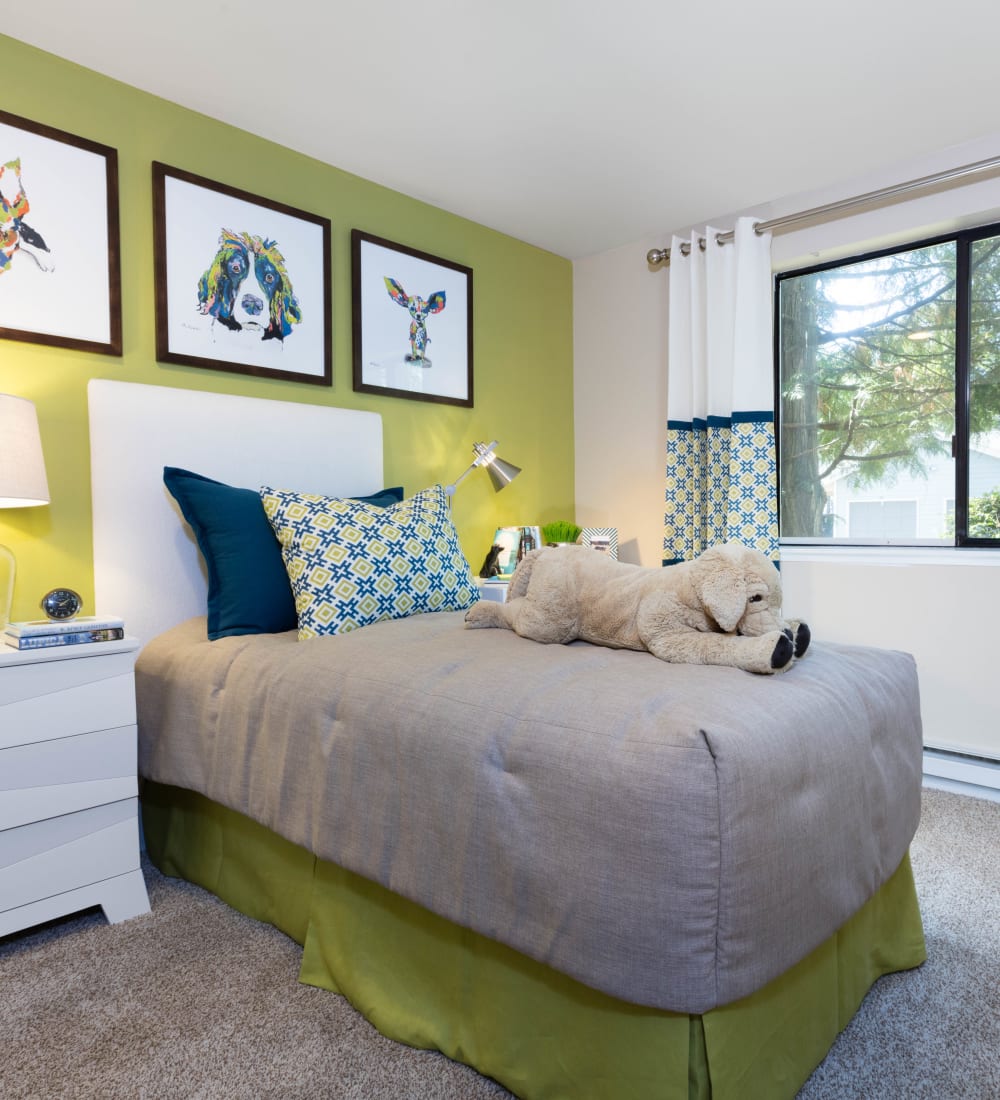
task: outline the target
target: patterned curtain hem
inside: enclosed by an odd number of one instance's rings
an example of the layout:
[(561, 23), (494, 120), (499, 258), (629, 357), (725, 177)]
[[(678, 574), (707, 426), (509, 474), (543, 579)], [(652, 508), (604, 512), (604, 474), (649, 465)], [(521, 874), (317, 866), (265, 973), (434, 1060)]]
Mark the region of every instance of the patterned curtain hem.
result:
[(664, 566), (692, 559), (713, 545), (735, 540), (757, 549), (776, 563), (779, 557), (774, 416), (772, 411), (748, 411), (690, 421), (668, 420), (664, 532)]

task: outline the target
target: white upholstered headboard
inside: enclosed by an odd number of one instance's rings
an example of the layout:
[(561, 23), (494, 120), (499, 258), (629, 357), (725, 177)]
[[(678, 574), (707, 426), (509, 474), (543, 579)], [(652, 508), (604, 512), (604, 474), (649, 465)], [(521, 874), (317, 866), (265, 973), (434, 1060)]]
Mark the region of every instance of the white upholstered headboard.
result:
[(264, 484), (332, 495), (365, 495), (382, 489), (382, 420), (378, 414), (330, 407), (95, 379), (88, 383), (96, 613), (124, 616), (127, 632), (145, 643), (162, 631), (206, 610), (207, 581), (197, 544), (162, 481), (163, 466), (177, 466), (237, 486), (255, 489)]

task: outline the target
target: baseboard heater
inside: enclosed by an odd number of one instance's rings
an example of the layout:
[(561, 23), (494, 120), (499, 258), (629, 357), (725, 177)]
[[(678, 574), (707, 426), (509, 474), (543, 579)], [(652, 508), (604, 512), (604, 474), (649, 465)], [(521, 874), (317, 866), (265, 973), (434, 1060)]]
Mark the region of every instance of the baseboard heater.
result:
[(925, 747), (923, 755), (923, 771), (925, 775), (1000, 791), (1000, 760), (964, 753), (929, 747)]

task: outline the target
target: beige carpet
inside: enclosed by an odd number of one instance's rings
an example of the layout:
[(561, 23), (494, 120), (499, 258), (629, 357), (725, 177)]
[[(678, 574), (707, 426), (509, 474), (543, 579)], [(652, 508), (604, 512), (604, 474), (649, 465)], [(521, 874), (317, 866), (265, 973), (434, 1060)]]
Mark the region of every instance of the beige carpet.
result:
[(510, 1095), (495, 1083), (435, 1052), (417, 1051), (384, 1038), (341, 997), (297, 982), (301, 948), (277, 930), (244, 917), (199, 888), (164, 876), (144, 863), (152, 913), (111, 927), (96, 913), (61, 922), (40, 932), (0, 938), (0, 1099), (9, 1100), (108, 1100), (112, 1098), (238, 1100), (333, 1098), (340, 1100), (467, 1100), (495, 1100)]
[[(146, 866), (153, 912), (110, 928), (98, 914), (88, 914), (0, 940), (0, 1096), (1, 1100), (223, 1098), (230, 1100), (319, 1097), (364, 1100), (496, 1100), (510, 1096), (502, 1087), (434, 1053), (413, 1050), (384, 1039), (340, 997), (296, 982), (300, 949), (276, 930), (246, 919), (196, 887), (167, 878)], [(1000, 1097), (1000, 805), (940, 791), (925, 791), (923, 819), (912, 852), (928, 940), (930, 959), (919, 971), (882, 978), (800, 1095), (801, 1100), (984, 1100)]]
[(861, 1008), (799, 1094), (799, 1100), (1000, 1100), (1000, 804), (937, 790), (924, 790), (921, 822), (911, 850), (929, 960), (917, 970), (883, 977), (871, 989)]

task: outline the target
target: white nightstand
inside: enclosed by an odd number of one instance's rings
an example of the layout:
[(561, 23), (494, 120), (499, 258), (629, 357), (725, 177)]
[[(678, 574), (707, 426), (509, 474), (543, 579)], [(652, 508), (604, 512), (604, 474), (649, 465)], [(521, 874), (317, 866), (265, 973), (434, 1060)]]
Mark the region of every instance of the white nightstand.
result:
[(139, 646), (135, 639), (21, 651), (0, 644), (0, 936), (98, 904), (111, 924), (150, 910), (139, 862), (136, 760), (136, 718), (133, 668)]
[(476, 582), (479, 588), (479, 598), (487, 601), (505, 603), (507, 599), (510, 577), (500, 580), (494, 578), (484, 579), (476, 577)]

